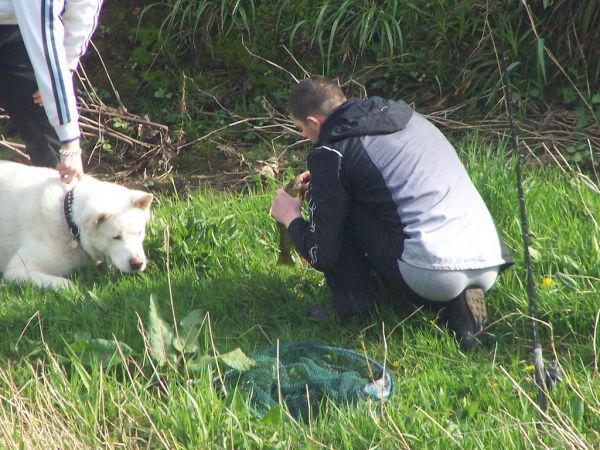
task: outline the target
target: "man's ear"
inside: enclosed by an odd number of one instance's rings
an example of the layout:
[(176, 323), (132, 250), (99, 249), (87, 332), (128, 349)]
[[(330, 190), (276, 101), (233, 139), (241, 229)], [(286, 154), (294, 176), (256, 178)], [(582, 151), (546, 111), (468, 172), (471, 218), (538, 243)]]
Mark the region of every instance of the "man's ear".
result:
[(320, 128), (320, 126), (324, 123), (326, 118), (320, 114), (312, 114), (307, 116), (306, 121), (308, 123), (312, 125)]

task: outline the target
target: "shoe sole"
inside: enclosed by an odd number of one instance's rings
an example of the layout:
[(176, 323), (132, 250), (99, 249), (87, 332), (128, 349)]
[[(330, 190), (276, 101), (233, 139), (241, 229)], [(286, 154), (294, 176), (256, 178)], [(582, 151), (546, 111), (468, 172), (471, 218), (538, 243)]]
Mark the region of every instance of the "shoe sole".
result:
[(487, 310), (485, 300), (485, 295), (483, 289), (479, 288), (469, 288), (465, 290), (464, 295), (467, 305), (472, 315), (479, 333), (487, 319)]
[(470, 350), (477, 344), (478, 340), (477, 336), (481, 333), (483, 325), (487, 319), (487, 310), (485, 300), (485, 294), (482, 288), (467, 288), (459, 297), (457, 300), (460, 303), (455, 307), (462, 312), (463, 318), (465, 313), (469, 314), (470, 329), (464, 330), (457, 335), (461, 349), (466, 352)]

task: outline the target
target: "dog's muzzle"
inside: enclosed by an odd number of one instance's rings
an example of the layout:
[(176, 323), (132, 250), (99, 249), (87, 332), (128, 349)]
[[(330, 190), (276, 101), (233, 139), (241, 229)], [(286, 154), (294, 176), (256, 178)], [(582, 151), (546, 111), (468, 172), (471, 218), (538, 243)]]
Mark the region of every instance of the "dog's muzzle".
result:
[(130, 270), (133, 272), (141, 271), (144, 270), (145, 266), (145, 259), (141, 258), (131, 258), (129, 261)]

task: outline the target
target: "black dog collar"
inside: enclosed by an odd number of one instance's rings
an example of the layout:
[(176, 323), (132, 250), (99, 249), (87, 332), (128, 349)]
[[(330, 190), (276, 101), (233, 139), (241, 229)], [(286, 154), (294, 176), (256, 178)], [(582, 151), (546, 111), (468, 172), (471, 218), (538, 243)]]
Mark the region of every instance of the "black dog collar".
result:
[(74, 239), (79, 243), (80, 241), (80, 232), (78, 227), (75, 223), (72, 216), (73, 210), (73, 196), (74, 188), (67, 192), (64, 198), (64, 214), (67, 224)]

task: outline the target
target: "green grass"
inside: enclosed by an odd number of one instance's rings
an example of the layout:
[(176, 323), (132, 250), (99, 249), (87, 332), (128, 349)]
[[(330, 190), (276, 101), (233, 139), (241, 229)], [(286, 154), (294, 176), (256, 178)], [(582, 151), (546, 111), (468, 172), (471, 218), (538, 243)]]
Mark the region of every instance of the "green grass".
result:
[[(466, 356), (430, 313), (415, 310), (398, 298), (385, 298), (373, 324), (342, 327), (332, 318), (323, 326), (306, 317), (309, 304), (329, 305), (328, 292), (321, 275), (305, 267), (283, 268), (275, 266), (277, 229), (268, 215), (273, 187), (239, 194), (191, 193), (182, 198), (158, 198), (146, 243), (151, 265), (143, 274), (127, 275), (89, 268), (73, 276), (78, 292), (58, 293), (0, 284), (0, 447), (5, 448), (369, 448), (598, 448), (600, 444), (600, 384), (597, 372), (597, 317), (600, 306), (600, 230), (596, 222), (600, 204), (597, 181), (590, 185), (575, 171), (526, 165), (525, 179), (542, 342), (547, 362), (557, 355), (565, 379), (552, 391), (547, 415), (539, 414), (531, 364), (531, 323), (529, 319), (521, 236), (513, 162), (472, 136), (461, 143), (461, 154), (516, 260), (516, 265), (503, 275), (487, 297), (492, 324), (485, 344)], [(395, 377), (395, 393), (386, 405), (365, 402), (354, 408), (330, 406), (318, 420), (305, 424), (271, 416), (262, 420), (253, 416), (241, 396), (222, 397), (211, 385), (216, 367), (191, 372), (183, 363), (175, 367), (156, 367), (147, 343), (150, 294), (155, 297), (162, 317), (171, 324), (197, 309), (204, 318), (199, 339), (203, 354), (225, 353), (239, 347), (247, 354), (282, 341), (316, 340), (360, 351), (386, 363)], [(123, 356), (127, 363), (109, 368), (70, 350), (85, 332), (88, 338), (120, 342), (131, 347), (132, 356)]]

